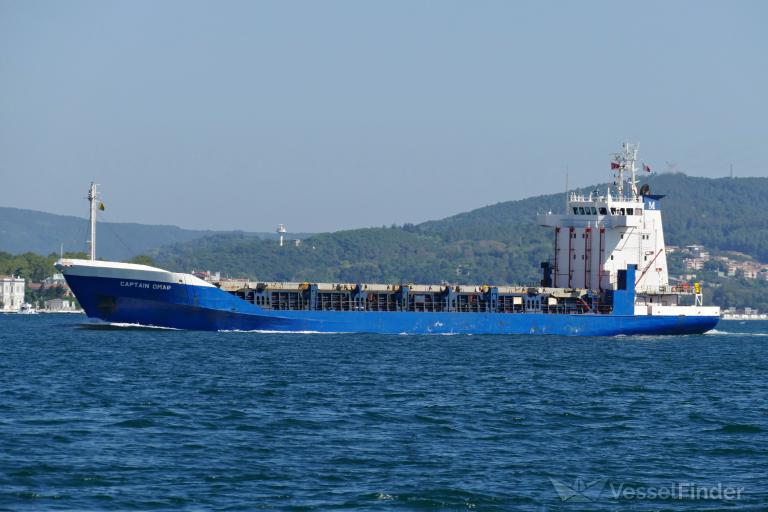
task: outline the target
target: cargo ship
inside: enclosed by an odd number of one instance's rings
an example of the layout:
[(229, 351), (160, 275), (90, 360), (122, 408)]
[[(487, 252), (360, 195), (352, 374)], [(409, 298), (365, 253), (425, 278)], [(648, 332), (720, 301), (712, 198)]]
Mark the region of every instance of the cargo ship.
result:
[(534, 286), (438, 284), (279, 282), (241, 280), (211, 281), (189, 273), (172, 272), (153, 266), (96, 260), (96, 215), (101, 204), (94, 183), (90, 190), (90, 259), (61, 259), (55, 263), (88, 316), (106, 322), (194, 330), (219, 330), (410, 334), (548, 334), (585, 336), (700, 334), (714, 328), (720, 317), (719, 307), (703, 306), (700, 284), (673, 286), (669, 283), (661, 209), (663, 196), (651, 194), (647, 185), (639, 186), (636, 168), (638, 145), (625, 143), (609, 164), (615, 175), (613, 186), (588, 194), (566, 193), (565, 212), (538, 215), (538, 224), (551, 231), (553, 252), (549, 260), (542, 263), (542, 281)]

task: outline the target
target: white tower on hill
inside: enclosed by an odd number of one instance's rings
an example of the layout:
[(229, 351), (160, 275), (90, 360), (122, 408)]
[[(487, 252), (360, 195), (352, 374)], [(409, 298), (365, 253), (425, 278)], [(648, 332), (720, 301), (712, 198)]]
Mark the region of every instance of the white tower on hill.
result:
[(279, 237), (279, 243), (280, 247), (282, 247), (284, 243), (284, 237), (287, 231), (285, 225), (281, 224), (277, 227), (276, 232), (278, 233)]

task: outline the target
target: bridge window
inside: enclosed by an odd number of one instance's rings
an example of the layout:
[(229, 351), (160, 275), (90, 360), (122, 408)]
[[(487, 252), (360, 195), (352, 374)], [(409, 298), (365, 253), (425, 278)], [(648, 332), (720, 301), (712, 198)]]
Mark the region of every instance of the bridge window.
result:
[(573, 212), (574, 214), (578, 214), (578, 209), (577, 207), (573, 207)]
[(584, 212), (584, 207), (579, 207), (579, 214), (582, 215), (586, 212)]
[(633, 208), (627, 208), (626, 210), (626, 214), (629, 215), (633, 215)]
[(595, 215), (597, 214), (597, 210), (596, 207), (591, 207), (591, 212), (594, 216)]
[(612, 215), (616, 215), (617, 211), (616, 213), (616, 208), (612, 207), (610, 208), (611, 214)]
[(599, 209), (599, 213), (602, 215), (606, 215), (607, 213), (607, 209), (604, 207), (600, 207)]

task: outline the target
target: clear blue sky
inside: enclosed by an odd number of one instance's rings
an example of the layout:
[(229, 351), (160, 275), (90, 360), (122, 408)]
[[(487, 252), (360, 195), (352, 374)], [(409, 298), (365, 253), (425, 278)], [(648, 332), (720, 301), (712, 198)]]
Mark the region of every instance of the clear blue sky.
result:
[(106, 219), (220, 229), (271, 230), (282, 221), (292, 231), (315, 231), (427, 220), (510, 199), (563, 190), (566, 164), (573, 184), (584, 185), (610, 179), (609, 155), (625, 139), (641, 142), (641, 158), (660, 171), (670, 162), (691, 175), (725, 176), (732, 160), (737, 175), (768, 176), (768, 2), (708, 2), (318, 1), (0, 1), (0, 205), (85, 216), (84, 194), (92, 178), (101, 184), (108, 208)]

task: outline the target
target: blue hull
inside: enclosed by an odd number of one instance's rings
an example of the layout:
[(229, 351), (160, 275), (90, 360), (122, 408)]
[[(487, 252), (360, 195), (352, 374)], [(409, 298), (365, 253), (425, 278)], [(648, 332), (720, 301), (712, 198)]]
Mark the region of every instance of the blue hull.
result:
[(689, 334), (702, 333), (714, 328), (719, 320), (718, 316), (644, 316), (601, 314), (558, 314), (524, 313), (392, 312), (287, 310), (281, 311), (265, 310), (217, 288), (143, 281), (144, 287), (126, 287), (120, 279), (70, 275), (65, 278), (88, 316), (113, 323), (127, 323), (194, 330), (254, 330), (277, 331), (352, 332), (398, 334), (547, 334), (590, 336), (604, 336), (640, 334)]

